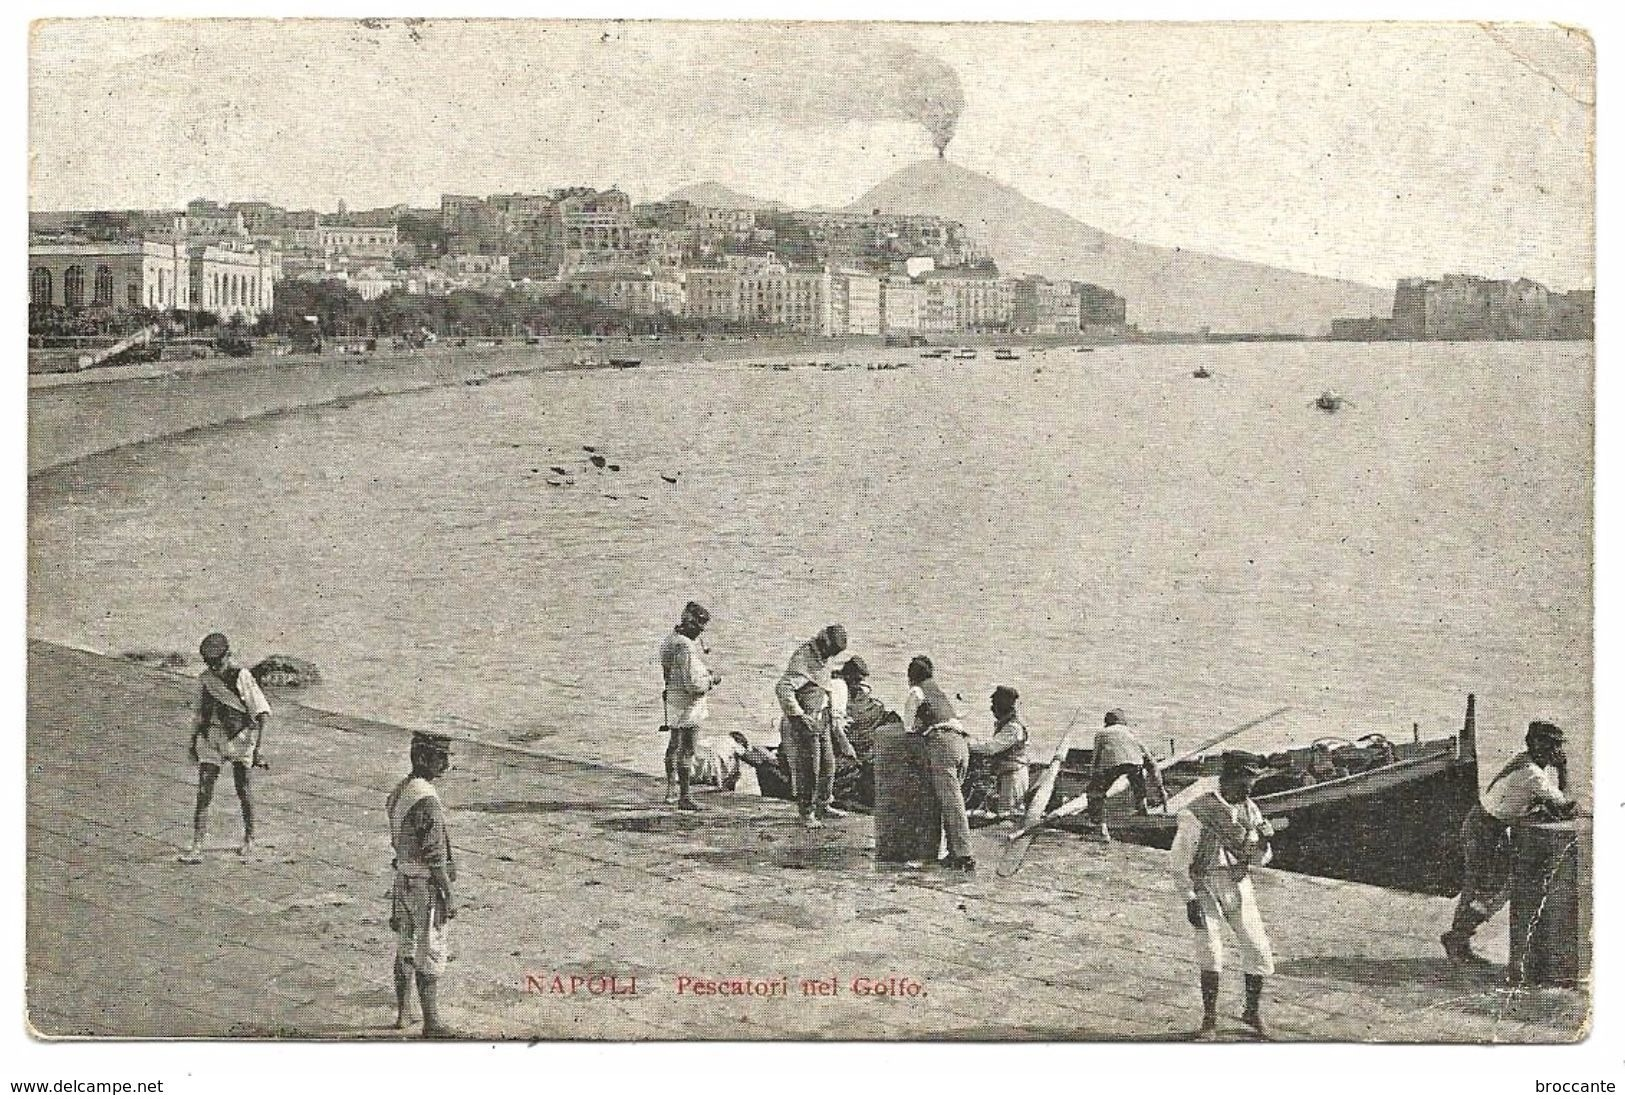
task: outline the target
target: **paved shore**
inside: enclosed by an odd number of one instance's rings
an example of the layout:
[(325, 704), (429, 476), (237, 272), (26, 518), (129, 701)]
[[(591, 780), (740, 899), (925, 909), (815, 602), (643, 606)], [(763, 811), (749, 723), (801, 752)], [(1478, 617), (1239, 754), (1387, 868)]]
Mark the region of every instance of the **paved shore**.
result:
[[(649, 777), (495, 746), (460, 744), (453, 772), (443, 781), (461, 873), (446, 1002), (451, 1023), (471, 1036), (520, 1038), (1042, 1038), (1172, 1040), (1187, 1037), (1198, 1015), (1191, 941), (1158, 852), (1043, 833), (1016, 878), (875, 869), (869, 819), (852, 816), (817, 834), (798, 828), (790, 805), (710, 794), (711, 812), (690, 817), (666, 811)], [(27, 993), (30, 1022), (42, 1035), (394, 1037), (387, 902), (389, 848), (382, 800), (406, 770), (407, 733), (393, 727), (312, 711), (280, 698), (268, 742), (273, 770), (258, 774), (262, 850), (246, 861), (231, 853), (240, 827), (229, 782), (216, 793), (212, 850), (202, 867), (175, 862), (189, 836), (194, 774), (183, 750), (194, 681), (115, 659), (32, 641), (29, 648), (27, 755)], [(1450, 901), (1267, 871), (1258, 891), (1280, 960), (1266, 1003), (1279, 1039), (1559, 1043), (1583, 1036), (1587, 1000), (1573, 990), (1504, 991), (1493, 973), (1466, 973), (1445, 963), (1436, 940)], [(728, 996), (679, 992), (681, 978), (751, 978), (765, 994)], [(1226, 1038), (1239, 1039), (1240, 975), (1225, 977)], [(1483, 937), (1490, 955), (1505, 958), (1505, 916)], [(985, 868), (996, 862), (999, 838), (984, 830), (976, 840)], [(853, 978), (869, 978), (900, 996), (854, 993)], [(801, 982), (833, 978), (833, 995), (806, 995)]]
[(441, 346), (418, 352), (381, 352), (358, 356), (337, 354), (269, 356), (99, 368), (77, 373), (29, 377), (29, 476), (92, 455), (208, 427), (337, 402), (378, 397), (521, 374), (588, 369), (571, 365), (579, 358), (638, 357), (648, 363), (773, 357), (799, 353), (825, 357), (851, 347), (873, 347), (876, 341), (797, 338), (747, 340), (575, 342), (536, 347), (513, 343), (491, 348)]

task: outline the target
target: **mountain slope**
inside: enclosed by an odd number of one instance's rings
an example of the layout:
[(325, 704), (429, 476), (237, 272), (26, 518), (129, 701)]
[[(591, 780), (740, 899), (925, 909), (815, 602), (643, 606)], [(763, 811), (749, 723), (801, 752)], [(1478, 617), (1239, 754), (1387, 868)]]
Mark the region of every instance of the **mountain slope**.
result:
[(1212, 328), (1215, 332), (1263, 332), (1324, 334), (1333, 317), (1387, 315), (1392, 307), (1392, 290), (1294, 272), (1250, 262), (1146, 244), (1110, 234), (1029, 199), (997, 181), (944, 160), (930, 159), (906, 167), (852, 203), (849, 210), (933, 214), (961, 222), (984, 244), (1003, 272), (1077, 279), (1108, 287), (1127, 298), (1129, 320), (1148, 330)]
[(667, 201), (687, 200), (695, 205), (726, 209), (781, 209), (782, 203), (763, 200), (733, 190), (715, 181), (703, 181), (680, 188), (669, 195)]

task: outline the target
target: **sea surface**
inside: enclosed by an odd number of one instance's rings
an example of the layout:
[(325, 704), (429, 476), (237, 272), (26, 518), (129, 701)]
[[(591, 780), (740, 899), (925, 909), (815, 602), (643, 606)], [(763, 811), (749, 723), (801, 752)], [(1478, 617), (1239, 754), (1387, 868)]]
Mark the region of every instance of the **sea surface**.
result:
[[(1040, 754), (1071, 724), (1086, 738), (1109, 707), (1123, 707), (1153, 747), (1181, 749), (1281, 705), (1293, 711), (1234, 742), (1259, 749), (1333, 736), (1444, 737), (1460, 728), (1467, 693), (1476, 692), (1486, 766), (1515, 750), (1530, 717), (1558, 720), (1574, 739), (1578, 786), (1588, 788), (1591, 717), (1593, 350), (1591, 343), (1371, 344), (1314, 343), (1025, 350), (1020, 362), (932, 362), (895, 348), (839, 355), (845, 369), (746, 361), (506, 378), (236, 424), (85, 460), (30, 483), (30, 635), (105, 651), (194, 650), (203, 633), (222, 628), (249, 662), (273, 651), (314, 659), (326, 681), (301, 697), (320, 707), (658, 772), (663, 743), (656, 648), (688, 598), (703, 601), (715, 615), (704, 639), (725, 682), (713, 696), (711, 730), (775, 742), (772, 681), (795, 645), (828, 623), (843, 622), (885, 702), (901, 703), (907, 658), (925, 652), (980, 733), (994, 684), (1016, 686)], [(1347, 398), (1335, 415), (1312, 407), (1325, 389)]]

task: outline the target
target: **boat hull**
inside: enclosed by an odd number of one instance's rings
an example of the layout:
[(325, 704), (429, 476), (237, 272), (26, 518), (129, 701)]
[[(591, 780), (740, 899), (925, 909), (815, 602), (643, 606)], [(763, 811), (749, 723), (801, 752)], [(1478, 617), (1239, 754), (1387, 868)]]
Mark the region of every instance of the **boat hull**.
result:
[[(1461, 875), (1460, 824), (1479, 795), (1476, 761), (1447, 754), (1404, 761), (1342, 779), (1261, 796), (1255, 802), (1278, 829), (1273, 841), (1273, 868), (1438, 896), (1452, 896), (1459, 892)], [(1108, 825), (1114, 840), (1167, 849), (1172, 844), (1176, 818), (1155, 811), (1147, 816), (1128, 815), (1119, 804), (1108, 803)], [(1057, 823), (1068, 830), (1083, 832), (1088, 825), (1080, 818), (1066, 818)]]

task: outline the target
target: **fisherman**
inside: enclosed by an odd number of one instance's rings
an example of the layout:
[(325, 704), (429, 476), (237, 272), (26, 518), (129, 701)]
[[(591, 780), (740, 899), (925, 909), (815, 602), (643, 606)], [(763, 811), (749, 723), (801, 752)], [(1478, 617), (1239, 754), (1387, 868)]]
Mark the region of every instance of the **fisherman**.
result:
[(210, 632), (198, 646), (207, 668), (200, 674), (200, 689), (191, 730), (189, 758), (199, 765), (191, 847), (179, 858), (185, 864), (201, 863), (212, 795), (221, 767), (230, 764), (243, 818), (244, 834), (238, 853), (245, 857), (253, 853), (255, 818), (251, 787), (251, 770), (258, 767), (269, 768), (261, 746), (271, 709), (252, 674), (232, 661), (228, 639), (220, 632)]
[(1019, 816), (1024, 809), (1029, 782), (1029, 773), (1027, 753), (1028, 733), (1015, 708), (1020, 695), (1014, 688), (1000, 685), (992, 692), (990, 704), (994, 725), (993, 737), (969, 744), (971, 754), (985, 758), (998, 782), (994, 812), (1001, 817)]
[(842, 625), (832, 624), (796, 648), (774, 689), (782, 710), (781, 743), (787, 746), (791, 773), (801, 821), (809, 829), (821, 828), (824, 817), (846, 815), (832, 807), (836, 752), (849, 759), (856, 757), (844, 734), (844, 714), (834, 714), (830, 705), (829, 680), (825, 670), (828, 661), (845, 649), (848, 635)]
[(949, 851), (944, 865), (951, 870), (974, 871), (976, 863), (971, 853), (970, 830), (963, 794), (963, 787), (969, 767), (970, 752), (968, 736), (954, 706), (934, 678), (934, 667), (928, 656), (918, 655), (910, 661), (906, 673), (910, 688), (904, 704), (904, 723), (906, 728), (923, 738), (927, 766)]
[(1564, 731), (1554, 723), (1538, 719), (1527, 725), (1526, 751), (1518, 754), (1496, 775), (1464, 820), (1461, 831), (1463, 855), (1463, 887), (1457, 903), (1451, 928), (1441, 936), (1441, 943), (1451, 961), (1468, 964), (1489, 964), (1470, 947), (1473, 934), (1508, 902), (1512, 877), (1511, 828), (1518, 821), (1531, 818), (1570, 819), (1576, 812), (1576, 803), (1565, 794), (1567, 781)]
[(710, 612), (699, 603), (691, 601), (682, 609), (679, 622), (663, 642), (659, 652), (663, 676), (663, 703), (666, 729), (669, 737), (664, 759), (666, 782), (666, 804), (675, 802), (680, 811), (700, 811), (703, 807), (691, 799), (692, 766), (701, 726), (708, 715), (706, 695), (722, 682), (722, 677), (708, 670), (703, 659), (705, 650), (698, 639), (710, 621)]
[(1265, 978), (1275, 972), (1271, 944), (1255, 901), (1250, 868), (1265, 865), (1271, 857), (1269, 842), (1273, 829), (1249, 794), (1259, 771), (1246, 754), (1227, 752), (1223, 755), (1218, 791), (1201, 795), (1179, 814), (1169, 863), (1196, 938), (1203, 1012), (1198, 1039), (1211, 1039), (1217, 1036), (1217, 1004), (1224, 949), (1219, 928), (1228, 924), (1237, 941), (1244, 975), (1246, 1001), (1242, 1021), (1261, 1039), (1269, 1036), (1259, 1010)]
[(1114, 783), (1121, 777), (1127, 777), (1132, 789), (1136, 812), (1144, 816), (1147, 812), (1146, 770), (1155, 770), (1156, 762), (1128, 725), (1124, 710), (1114, 707), (1105, 713), (1104, 726), (1095, 739), (1091, 762), (1091, 773), (1087, 789), (1087, 819), (1093, 829), (1102, 835), (1106, 834), (1105, 813), (1107, 796)]
[(445, 812), (433, 782), (450, 768), (450, 738), (420, 732), (413, 735), (410, 750), (412, 773), (397, 784), (385, 803), (395, 860), (390, 926), (397, 934), (394, 981), (397, 1008), (396, 1029), (406, 1028), (408, 999), (414, 977), (422, 1012), (423, 1037), (450, 1036), (440, 1019), (436, 986), (448, 962), (447, 923), (456, 916), (452, 885), (456, 876)]
[(831, 710), (833, 714), (844, 714), (844, 732), (853, 754), (851, 759), (838, 762), (835, 777), (835, 791), (864, 804), (874, 804), (874, 754), (878, 730), (889, 722), (901, 725), (902, 719), (875, 696), (868, 683), (869, 668), (861, 656), (852, 656), (834, 674), (831, 681)]

